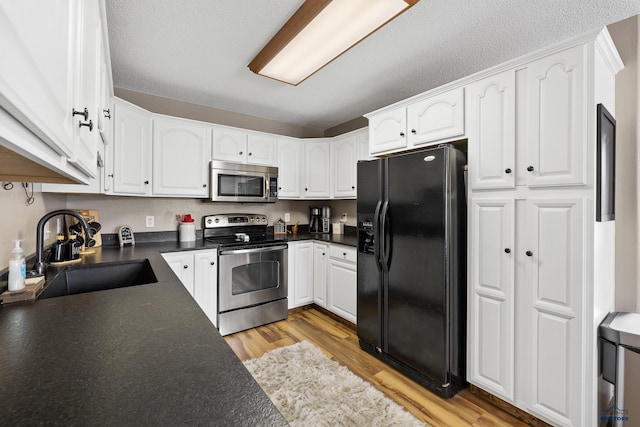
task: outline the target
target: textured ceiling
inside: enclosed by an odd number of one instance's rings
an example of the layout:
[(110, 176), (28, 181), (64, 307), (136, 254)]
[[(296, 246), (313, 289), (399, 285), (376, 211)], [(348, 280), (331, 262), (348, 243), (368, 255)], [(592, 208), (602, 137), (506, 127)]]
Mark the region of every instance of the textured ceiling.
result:
[(327, 129), (379, 108), (556, 42), (590, 31), (640, 13), (640, 0), (422, 0), (412, 8), (296, 87), (255, 75), (245, 67), (304, 1), (300, 0), (106, 0), (106, 5), (114, 83), (117, 87), (317, 129)]

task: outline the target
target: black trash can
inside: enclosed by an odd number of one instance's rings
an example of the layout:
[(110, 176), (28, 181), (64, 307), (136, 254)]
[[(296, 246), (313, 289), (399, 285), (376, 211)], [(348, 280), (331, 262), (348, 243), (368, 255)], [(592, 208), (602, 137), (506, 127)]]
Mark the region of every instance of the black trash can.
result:
[(627, 427), (640, 424), (640, 313), (613, 312), (608, 314), (599, 326), (599, 339), (600, 369), (603, 379), (614, 386), (614, 398), (612, 403), (600, 411), (600, 424)]

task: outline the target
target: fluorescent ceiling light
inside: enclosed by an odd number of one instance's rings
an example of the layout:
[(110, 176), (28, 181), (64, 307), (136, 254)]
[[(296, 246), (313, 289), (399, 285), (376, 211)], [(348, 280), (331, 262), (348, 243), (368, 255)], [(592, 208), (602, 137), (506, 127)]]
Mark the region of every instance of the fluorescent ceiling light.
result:
[(248, 65), (249, 69), (255, 73), (294, 85), (298, 84), (391, 20), (418, 2), (420, 0), (307, 0)]

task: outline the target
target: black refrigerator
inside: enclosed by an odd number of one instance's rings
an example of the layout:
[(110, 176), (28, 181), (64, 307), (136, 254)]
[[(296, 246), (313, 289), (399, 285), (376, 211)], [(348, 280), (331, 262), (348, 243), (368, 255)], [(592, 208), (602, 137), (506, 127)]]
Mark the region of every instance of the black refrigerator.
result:
[(360, 347), (445, 398), (451, 397), (465, 385), (466, 299), (466, 225), (465, 154), (451, 145), (442, 145), (435, 148), (377, 160), (359, 162), (357, 166), (357, 216), (358, 246), (357, 269), (357, 331)]

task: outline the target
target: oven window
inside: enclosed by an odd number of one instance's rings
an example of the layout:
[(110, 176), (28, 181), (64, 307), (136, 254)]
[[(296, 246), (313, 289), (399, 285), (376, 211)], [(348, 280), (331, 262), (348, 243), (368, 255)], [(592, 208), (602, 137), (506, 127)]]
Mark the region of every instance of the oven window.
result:
[(236, 175), (218, 174), (218, 196), (244, 196), (260, 198), (264, 197), (264, 189), (265, 185), (263, 176), (246, 176)]
[(232, 268), (232, 294), (235, 295), (267, 289), (279, 288), (279, 261), (261, 261), (257, 262), (253, 262)]

